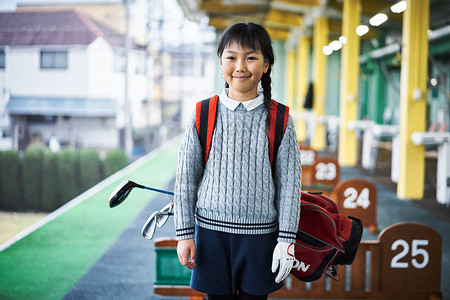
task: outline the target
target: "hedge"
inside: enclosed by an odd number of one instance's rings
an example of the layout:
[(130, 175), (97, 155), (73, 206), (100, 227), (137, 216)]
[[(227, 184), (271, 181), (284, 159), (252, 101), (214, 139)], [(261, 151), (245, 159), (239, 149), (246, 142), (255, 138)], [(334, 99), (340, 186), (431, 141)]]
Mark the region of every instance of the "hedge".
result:
[(2, 200), (3, 208), (10, 210), (16, 210), (22, 208), (22, 195), (21, 172), (21, 161), (19, 155), (16, 151), (8, 150), (3, 152), (1, 156), (0, 175), (1, 180), (0, 184), (2, 193)]
[(0, 209), (14, 211), (25, 211), (30, 210), (51, 212), (99, 182), (104, 178), (114, 173), (128, 165), (128, 161), (123, 150), (115, 149), (108, 151), (104, 160), (101, 159), (99, 153), (93, 149), (82, 149), (78, 151), (71, 148), (63, 148), (60, 152), (54, 153), (40, 145), (32, 145), (26, 148), (22, 160), (17, 151), (11, 150), (0, 152)]
[(58, 154), (46, 149), (43, 156), (43, 173), (42, 177), (44, 178), (43, 182), (42, 191), (42, 210), (49, 212), (54, 210), (59, 207), (62, 201), (60, 201), (59, 191), (57, 187), (59, 183), (58, 168)]
[(79, 154), (80, 176), (81, 191), (85, 191), (96, 184), (103, 179), (103, 169), (101, 160), (99, 154), (96, 150), (92, 149), (82, 149)]
[(43, 156), (44, 148), (39, 144), (33, 144), (28, 147), (25, 150), (23, 158), (23, 186), (24, 190), (23, 199), (23, 203), (26, 208), (34, 210), (41, 208), (42, 204), (42, 188), (44, 179), (43, 172)]
[(57, 191), (60, 198), (60, 205), (64, 204), (75, 197), (80, 193), (79, 175), (78, 162), (78, 157), (77, 153), (74, 149), (70, 148), (64, 148), (58, 153), (57, 160), (57, 170), (58, 178)]
[(104, 166), (105, 176), (107, 177), (115, 173), (123, 168), (128, 165), (128, 161), (124, 151), (121, 149), (112, 149), (107, 152), (104, 162)]

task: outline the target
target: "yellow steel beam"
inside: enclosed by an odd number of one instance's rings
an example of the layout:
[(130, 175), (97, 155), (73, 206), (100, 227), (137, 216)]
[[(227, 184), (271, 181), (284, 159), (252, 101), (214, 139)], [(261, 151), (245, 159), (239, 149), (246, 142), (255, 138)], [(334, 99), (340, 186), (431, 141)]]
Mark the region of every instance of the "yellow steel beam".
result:
[(272, 1), (275, 2), (280, 2), (292, 5), (310, 6), (314, 7), (319, 6), (321, 1), (319, 0), (282, 0), (278, 1)]
[(295, 119), (296, 131), (298, 139), (302, 142), (306, 141), (307, 137), (307, 133), (306, 122), (301, 118), (305, 111), (303, 106), (305, 97), (307, 92), (309, 80), (308, 76), (310, 49), (311, 43), (309, 37), (302, 35), (299, 39), (297, 49), (297, 59), (298, 63), (296, 64), (297, 74), (297, 99), (296, 110), (301, 119)]
[[(390, 3), (381, 1), (373, 0), (362, 0), (361, 13), (362, 14), (370, 17), (376, 15), (377, 13), (384, 12), (389, 14), (389, 18), (396, 21), (401, 21), (402, 19), (401, 14), (395, 14), (390, 12), (390, 7), (395, 3)], [(342, 1), (334, 0), (330, 0), (328, 4), (330, 6), (341, 12), (343, 11), (343, 6)]]
[[(338, 20), (329, 20), (329, 25), (330, 35), (333, 34), (338, 35), (342, 35), (342, 21)], [(373, 27), (368, 27), (370, 28), (369, 32), (362, 36), (361, 38), (364, 39), (371, 40), (377, 37), (377, 33), (375, 28)], [(353, 34), (354, 33), (357, 31), (353, 30)]]
[(360, 24), (361, 10), (361, 0), (344, 0), (343, 15), (343, 27), (342, 29), (343, 35), (347, 37), (347, 43), (343, 45), (341, 57), (341, 83), (340, 106), (340, 116), (341, 122), (339, 138), (338, 159), (339, 165), (344, 166), (355, 166), (357, 163), (357, 140), (354, 131), (349, 130), (347, 126), (348, 121), (357, 120), (358, 92), (359, 64), (358, 60), (360, 49), (360, 38), (355, 32), (355, 28)]
[(217, 29), (221, 30), (225, 30), (230, 24), (231, 23), (229, 19), (227, 18), (217, 18), (219, 17), (211, 18), (210, 16), (209, 21), (209, 25), (214, 27)]
[(337, 34), (341, 35), (342, 31), (342, 21), (338, 20), (329, 19), (329, 28), (330, 34)]
[[(313, 46), (314, 60), (313, 71), (314, 93), (313, 108), (316, 118), (324, 115), (324, 110), (326, 87), (327, 56), (323, 54), (323, 47), (329, 44), (329, 33), (327, 17), (321, 16), (316, 18), (314, 26), (313, 41)], [(323, 150), (326, 146), (325, 124), (316, 122), (315, 128), (310, 147), (317, 151)]]
[(273, 27), (289, 28), (292, 27), (301, 27), (302, 23), (302, 18), (300, 15), (283, 11), (274, 9), (270, 9), (266, 16), (265, 20), (265, 24), (267, 24)]
[(263, 5), (258, 5), (238, 4), (234, 5), (230, 4), (223, 4), (223, 1), (217, 0), (211, 0), (209, 1), (200, 1), (198, 4), (198, 9), (204, 11), (208, 13), (219, 14), (251, 14), (265, 12), (267, 9), (267, 7)]
[(223, 30), (230, 26), (231, 25), (240, 22), (244, 22), (249, 21), (257, 23), (260, 23), (262, 16), (260, 15), (252, 15), (254, 16), (249, 16), (243, 17), (245, 16), (224, 17), (210, 17), (209, 20), (209, 25), (215, 27), (216, 29)]
[(390, 7), (392, 4), (387, 3), (385, 2), (374, 0), (363, 0), (361, 4), (362, 5), (361, 9), (361, 13), (364, 15), (374, 15)]
[(277, 28), (274, 28), (270, 26), (265, 26), (265, 27), (269, 34), (272, 40), (276, 40), (287, 41), (289, 38), (289, 30), (285, 30)]
[(362, 14), (364, 15), (373, 16), (381, 12), (388, 14), (390, 19), (397, 21), (401, 21), (402, 19), (402, 15), (400, 14), (393, 13), (390, 11), (390, 7), (396, 3), (388, 3), (380, 1), (372, 0), (366, 0), (362, 1)]
[(397, 188), (397, 197), (404, 199), (423, 199), (425, 160), (424, 145), (418, 146), (413, 144), (411, 140), (411, 134), (415, 131), (425, 131), (426, 127), (427, 64), (428, 50), (428, 40), (427, 31), (429, 27), (429, 0), (407, 0), (407, 8), (403, 17), (402, 48), (400, 107), (400, 170)]
[(286, 70), (287, 70), (286, 74), (287, 78), (287, 98), (288, 106), (293, 110), (295, 110), (295, 105), (294, 101), (295, 93), (295, 50), (293, 49), (287, 49)]

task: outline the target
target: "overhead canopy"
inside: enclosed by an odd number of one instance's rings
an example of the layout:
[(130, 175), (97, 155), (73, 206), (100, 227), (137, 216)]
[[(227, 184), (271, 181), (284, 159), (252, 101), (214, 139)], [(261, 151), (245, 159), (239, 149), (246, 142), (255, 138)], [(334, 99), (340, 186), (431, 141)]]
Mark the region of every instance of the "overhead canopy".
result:
[(100, 117), (112, 117), (116, 116), (117, 108), (117, 104), (115, 99), (101, 98), (78, 98), (56, 97), (44, 97), (22, 96), (11, 96), (9, 102), (7, 103), (6, 110), (11, 115), (43, 115), (66, 116)]
[[(181, 7), (186, 17), (194, 21), (199, 21), (204, 16), (209, 17), (209, 24), (219, 30), (223, 30), (235, 22), (250, 21), (264, 25), (273, 39), (288, 40), (292, 33), (300, 32), (304, 34), (312, 30), (315, 17), (324, 16), (328, 17), (330, 37), (339, 37), (342, 33), (342, 20), (343, 0), (216, 0), (177, 0)], [(383, 12), (389, 16), (389, 20), (381, 26), (372, 29), (361, 38), (368, 39), (376, 38), (376, 30), (382, 30), (390, 36), (401, 36), (401, 28), (402, 14), (391, 13), (390, 7), (400, 0), (363, 0), (361, 4), (361, 20), (363, 24), (369, 23), (369, 19), (378, 13)], [(432, 30), (443, 27), (446, 23), (446, 19), (450, 12), (450, 5), (445, 5), (445, 1), (437, 0), (431, 2), (430, 13), (430, 29)]]

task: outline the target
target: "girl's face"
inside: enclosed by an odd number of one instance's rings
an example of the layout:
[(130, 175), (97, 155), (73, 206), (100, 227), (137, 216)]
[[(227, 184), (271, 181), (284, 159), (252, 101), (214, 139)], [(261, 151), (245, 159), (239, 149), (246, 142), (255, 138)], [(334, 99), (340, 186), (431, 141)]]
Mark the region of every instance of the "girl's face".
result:
[(243, 48), (233, 41), (224, 51), (223, 51), (220, 62), (221, 67), (224, 78), (229, 85), (229, 92), (228, 96), (232, 99), (239, 101), (245, 101), (253, 99), (257, 97), (257, 92), (258, 84), (263, 74), (266, 73), (269, 67), (269, 63), (264, 57), (260, 51), (247, 48)]

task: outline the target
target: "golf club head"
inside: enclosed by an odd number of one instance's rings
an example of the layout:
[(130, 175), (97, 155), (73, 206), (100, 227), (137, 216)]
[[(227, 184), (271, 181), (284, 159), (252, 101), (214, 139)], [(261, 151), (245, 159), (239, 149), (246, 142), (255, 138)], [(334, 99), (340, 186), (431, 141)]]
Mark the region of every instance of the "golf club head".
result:
[(156, 211), (148, 218), (144, 225), (142, 229), (142, 234), (144, 238), (149, 239), (149, 240), (153, 238), (155, 232), (157, 220), (157, 217), (160, 212), (158, 211)]
[(129, 180), (126, 180), (119, 184), (116, 188), (111, 194), (109, 198), (109, 204), (110, 208), (117, 206), (123, 202), (127, 197), (130, 193), (132, 189), (136, 187), (141, 188), (145, 188), (145, 187), (134, 182)]
[(173, 203), (169, 203), (160, 210), (161, 214), (157, 217), (156, 223), (158, 227), (160, 227), (164, 226), (168, 219), (171, 214), (172, 216), (173, 208)]

